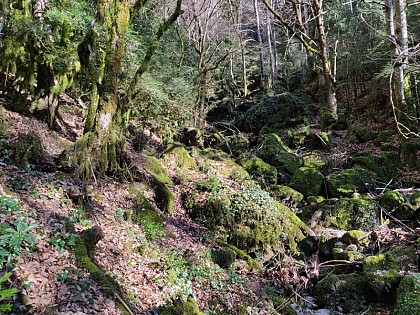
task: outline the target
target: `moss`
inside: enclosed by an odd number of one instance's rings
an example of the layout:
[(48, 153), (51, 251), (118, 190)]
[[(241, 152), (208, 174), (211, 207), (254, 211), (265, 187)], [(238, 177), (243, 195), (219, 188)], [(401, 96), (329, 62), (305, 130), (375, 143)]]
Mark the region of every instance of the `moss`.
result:
[(262, 155), (268, 155), (275, 154), (278, 152), (291, 152), (290, 148), (287, 147), (283, 142), (279, 135), (278, 135), (274, 133), (269, 133), (271, 134), (264, 135), (260, 140), (260, 151)]
[[(117, 293), (122, 296), (121, 290), (117, 282), (111, 278), (100, 268), (93, 262), (94, 254), (94, 250), (97, 242), (103, 238), (103, 231), (97, 226), (92, 227), (94, 228), (82, 231), (80, 236), (76, 239), (74, 252), (76, 260), (76, 264), (78, 268), (86, 269), (94, 280), (95, 280), (108, 295), (113, 296)], [(120, 309), (124, 312), (126, 312), (126, 307), (118, 300), (115, 302)], [(127, 301), (123, 301), (132, 309), (133, 309)]]
[(292, 188), (300, 192), (305, 196), (315, 196), (319, 194), (321, 190), (323, 182), (324, 177), (317, 169), (313, 168), (305, 167), (300, 167), (294, 175), (289, 185)]
[(392, 138), (392, 136), (396, 134), (395, 130), (389, 129), (390, 130), (386, 130), (379, 132), (376, 138), (377, 142), (381, 144), (382, 143), (387, 143), (391, 142)]
[(387, 252), (366, 258), (363, 263), (363, 274), (369, 284), (373, 298), (380, 299), (395, 299), (396, 290), (398, 283), (401, 278), (400, 272), (404, 270), (408, 270), (414, 266), (417, 262), (416, 252), (414, 247), (404, 246), (392, 246)]
[(288, 206), (296, 207), (300, 204), (304, 197), (301, 193), (287, 186), (277, 185), (272, 188), (271, 193), (274, 199)]
[(230, 249), (226, 249), (228, 250), (212, 250), (211, 255), (213, 262), (220, 266), (220, 267), (225, 269), (229, 269), (234, 262), (236, 258), (236, 253), (232, 250)]
[(341, 238), (342, 241), (347, 244), (355, 244), (357, 245), (364, 241), (363, 236), (364, 238), (364, 232), (359, 230), (352, 230), (345, 232)]
[(406, 275), (401, 281), (398, 287), (396, 304), (393, 315), (407, 315), (420, 314), (420, 273), (415, 273), (410, 275)]
[(221, 146), (222, 149), (227, 152), (236, 156), (240, 155), (241, 154), (246, 151), (249, 147), (250, 143), (249, 139), (243, 134), (239, 133), (225, 138)]
[(13, 158), (19, 165), (23, 166), (28, 163), (32, 163), (36, 164), (41, 162), (44, 158), (44, 152), (41, 141), (35, 134), (19, 134), (18, 138), (14, 142), (12, 145), (13, 153)]
[(175, 195), (167, 186), (165, 183), (160, 182), (156, 182), (155, 197), (157, 203), (161, 209), (167, 213), (172, 214), (174, 213), (174, 209)]
[(350, 230), (355, 229), (370, 230), (376, 227), (379, 208), (375, 201), (368, 197), (354, 197), (352, 198), (342, 198), (338, 200), (328, 199), (325, 200), (318, 205), (318, 208), (323, 210), (326, 218), (325, 219), (324, 225), (328, 227), (332, 227), (343, 230)]
[(410, 203), (416, 211), (420, 209), (420, 191), (417, 191), (411, 194), (409, 199)]
[(267, 158), (267, 162), (276, 167), (276, 169), (280, 172), (285, 172), (289, 174), (294, 174), (298, 169), (304, 165), (304, 161), (301, 157), (294, 153), (288, 152), (279, 152), (272, 156), (268, 159)]
[(144, 160), (144, 167), (145, 171), (149, 174), (157, 181), (164, 184), (173, 185), (173, 183), (169, 176), (167, 172), (159, 160), (152, 156), (146, 156)]
[(388, 176), (384, 170), (381, 166), (381, 163), (379, 159), (375, 159), (374, 157), (370, 156), (357, 156), (352, 159), (351, 163), (352, 167), (357, 167), (366, 169), (373, 172), (378, 175), (378, 178), (384, 181), (385, 181), (389, 180)]
[(172, 167), (177, 170), (181, 171), (188, 170), (192, 170), (196, 168), (197, 164), (195, 160), (191, 157), (183, 145), (179, 144), (170, 144), (164, 152), (162, 158), (163, 163), (169, 167)]
[(390, 190), (389, 190), (380, 196), (379, 204), (387, 210), (392, 211), (393, 211), (400, 207), (404, 202), (404, 198), (402, 194), (396, 191)]
[(305, 167), (309, 167), (318, 169), (318, 170), (322, 169), (327, 165), (327, 161), (325, 156), (322, 152), (315, 150), (316, 151), (311, 151), (307, 153), (303, 156), (304, 164)]
[(352, 273), (350, 274), (330, 275), (316, 284), (314, 289), (317, 297), (318, 306), (341, 307), (345, 313), (359, 314), (365, 307), (367, 291), (366, 287), (366, 283), (363, 276)]
[(197, 303), (193, 298), (189, 297), (186, 301), (180, 298), (177, 299), (172, 301), (169, 305), (162, 307), (157, 310), (157, 314), (162, 315), (205, 315), (201, 312), (200, 311)]
[(277, 172), (276, 168), (266, 163), (261, 159), (255, 156), (248, 154), (244, 154), (239, 157), (236, 161), (238, 164), (242, 166), (245, 170), (251, 174), (256, 176), (262, 184), (267, 185), (275, 185), (277, 181)]
[(352, 251), (345, 250), (341, 248), (333, 248), (332, 251), (333, 259), (336, 260), (346, 260), (352, 262), (354, 262), (355, 258), (355, 253)]
[(263, 267), (254, 259), (250, 256), (244, 251), (240, 249), (233, 245), (224, 242), (220, 242), (220, 245), (227, 247), (230, 250), (234, 252), (237, 258), (247, 261), (248, 268), (251, 270), (254, 269), (261, 272), (263, 271)]
[(360, 168), (356, 168), (352, 169), (348, 169), (337, 172), (327, 176), (327, 185), (328, 191), (331, 196), (337, 197), (344, 196), (348, 196), (356, 192), (361, 193), (366, 192), (368, 187), (374, 185), (375, 180), (377, 176), (376, 174), (368, 170)]

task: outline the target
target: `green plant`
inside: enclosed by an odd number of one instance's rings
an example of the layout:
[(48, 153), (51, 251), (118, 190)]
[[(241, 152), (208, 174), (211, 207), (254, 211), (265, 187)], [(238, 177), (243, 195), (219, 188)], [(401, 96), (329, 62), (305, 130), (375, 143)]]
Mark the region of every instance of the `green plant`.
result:
[(11, 274), (12, 273), (5, 273), (4, 275), (0, 277), (0, 314), (6, 313), (10, 312), (12, 308), (12, 304), (8, 303), (7, 304), (7, 300), (19, 292), (19, 290), (15, 288), (8, 288), (10, 289), (3, 288), (3, 283), (4, 283), (10, 278)]
[(49, 241), (55, 248), (57, 250), (61, 252), (65, 251), (68, 247), (74, 247), (76, 240), (76, 236), (72, 234), (63, 233), (63, 232), (59, 230), (57, 231), (56, 231), (54, 235)]
[(119, 207), (118, 206), (115, 210), (115, 220), (118, 221), (123, 221), (124, 217), (124, 213), (125, 213), (124, 209), (123, 209)]
[(5, 196), (1, 196), (3, 197), (0, 197), (0, 214), (8, 214), (11, 212), (18, 212), (22, 209), (21, 208), (18, 203), (18, 201), (17, 199), (13, 199), (9, 197)]
[(0, 226), (0, 231), (2, 235), (0, 235), (0, 266), (3, 266), (4, 262), (11, 263), (14, 256), (21, 256), (21, 248), (24, 244), (31, 245), (35, 245), (35, 236), (29, 232), (38, 226), (36, 223), (32, 224), (28, 224), (25, 220), (14, 220), (11, 225), (4, 223)]
[(91, 280), (90, 279), (84, 280), (83, 276), (79, 270), (73, 267), (69, 266), (65, 268), (63, 272), (59, 273), (56, 274), (56, 277), (57, 281), (62, 282), (69, 285), (76, 285), (80, 288), (81, 292), (85, 292), (89, 290), (91, 284)]
[(161, 223), (152, 221), (147, 218), (149, 217), (144, 217), (146, 218), (141, 219), (140, 224), (145, 234), (146, 239), (149, 241), (153, 240), (156, 237), (161, 237), (165, 236), (165, 232)]

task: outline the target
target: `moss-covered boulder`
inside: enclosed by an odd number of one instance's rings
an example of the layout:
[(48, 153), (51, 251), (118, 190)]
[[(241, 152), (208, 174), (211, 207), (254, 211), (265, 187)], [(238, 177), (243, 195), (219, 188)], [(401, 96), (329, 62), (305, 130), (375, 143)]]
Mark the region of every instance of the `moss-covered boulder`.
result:
[(279, 135), (274, 133), (268, 133), (270, 134), (263, 135), (260, 137), (259, 142), (259, 153), (262, 157), (266, 157), (270, 156), (279, 152), (291, 152), (290, 148), (284, 143)]
[(288, 186), (276, 185), (271, 190), (271, 194), (275, 200), (287, 206), (295, 208), (301, 203), (304, 197), (301, 193)]
[(227, 248), (229, 249), (216, 249), (212, 250), (211, 255), (213, 262), (220, 266), (220, 267), (225, 269), (229, 269), (233, 263), (234, 263), (236, 258), (236, 254), (234, 250)]
[(323, 185), (324, 177), (317, 169), (308, 167), (302, 167), (297, 170), (292, 179), (289, 185), (292, 188), (302, 193), (305, 197), (310, 196), (317, 196), (321, 191)]
[(248, 149), (250, 145), (250, 141), (249, 140), (244, 134), (240, 133), (239, 134), (235, 134), (230, 136), (225, 137), (225, 139), (223, 143), (221, 148), (225, 151), (236, 156), (237, 156), (243, 153)]
[(201, 193), (190, 191), (184, 194), (182, 199), (189, 215), (195, 220), (200, 222), (211, 229), (219, 229), (223, 227), (228, 232), (227, 237), (228, 242), (247, 252), (265, 251), (267, 246), (275, 248), (282, 246), (293, 252), (297, 252), (297, 242), (311, 232), (302, 221), (287, 207), (277, 202), (265, 191), (251, 182), (244, 182), (233, 187), (222, 187), (206, 196)]
[(323, 152), (316, 150), (312, 151), (309, 151), (303, 155), (304, 165), (306, 167), (310, 167), (315, 168), (319, 170), (322, 170), (327, 164), (327, 160), (325, 155)]
[(249, 173), (255, 176), (258, 181), (264, 186), (275, 185), (277, 182), (277, 169), (265, 162), (261, 159), (251, 154), (243, 154), (235, 160), (240, 165)]
[(185, 128), (181, 131), (180, 136), (180, 142), (188, 146), (194, 146), (199, 147), (197, 146), (202, 146), (204, 142), (204, 138), (203, 133), (199, 128), (189, 127), (190, 128)]
[(45, 158), (45, 153), (41, 141), (37, 135), (33, 134), (25, 134), (21, 133), (11, 146), (13, 152), (12, 157), (18, 165), (23, 166), (29, 163), (36, 164), (34, 165), (42, 164)]
[(370, 141), (375, 140), (378, 134), (379, 133), (374, 132), (370, 130), (357, 130), (355, 133), (357, 140), (362, 143)]
[(361, 155), (357, 156), (352, 159), (351, 164), (353, 168), (363, 168), (373, 172), (377, 175), (378, 179), (382, 181), (387, 182), (394, 178), (398, 177), (398, 168), (401, 164), (400, 158), (398, 153), (392, 152), (384, 152), (379, 155)]
[(349, 244), (354, 244), (358, 245), (364, 243), (366, 243), (367, 239), (365, 238), (365, 234), (363, 231), (357, 230), (352, 230), (345, 232), (341, 238), (342, 241), (346, 244), (351, 245)]
[(416, 191), (410, 195), (409, 200), (410, 204), (412, 205), (413, 209), (417, 211), (418, 210), (420, 209), (420, 191)]
[(173, 185), (173, 183), (168, 174), (167, 170), (163, 167), (161, 162), (156, 158), (153, 156), (146, 156), (144, 159), (144, 169), (148, 174), (152, 176), (154, 180), (160, 182), (164, 184)]
[(380, 197), (379, 201), (380, 205), (386, 209), (387, 210), (392, 212), (398, 209), (405, 201), (404, 197), (400, 192), (391, 190), (386, 190)]
[(336, 172), (327, 176), (327, 186), (328, 192), (331, 196), (336, 197), (347, 196), (351, 195), (356, 192), (361, 193), (367, 192), (369, 187), (373, 187), (376, 179), (376, 174), (368, 170), (360, 168), (355, 168), (353, 169), (348, 169)]
[(323, 279), (315, 285), (315, 291), (318, 305), (322, 307), (326, 306), (331, 307), (341, 307), (345, 313), (360, 314), (363, 309), (364, 311), (366, 304), (366, 295), (368, 294), (365, 280), (364, 280), (363, 276), (353, 273), (350, 274), (330, 275)]
[(158, 206), (164, 211), (171, 214), (174, 212), (174, 206), (175, 196), (168, 186), (169, 185), (173, 185), (173, 183), (168, 174), (168, 173), (159, 160), (152, 156), (146, 156), (144, 162), (144, 168), (147, 173), (152, 177), (154, 181), (155, 191), (155, 199)]
[(196, 169), (197, 165), (196, 161), (192, 158), (186, 149), (183, 145), (174, 143), (174, 144), (169, 145), (163, 153), (162, 157), (162, 161), (165, 166), (170, 167), (178, 169), (186, 169), (191, 170)]
[(397, 291), (397, 296), (396, 305), (394, 309), (394, 315), (409, 315), (420, 314), (420, 273), (415, 273), (413, 274), (404, 276), (399, 285)]
[(378, 144), (389, 143), (392, 141), (392, 137), (396, 134), (396, 131), (392, 129), (387, 129), (389, 130), (384, 130), (379, 132), (376, 138), (376, 140)]
[(408, 220), (415, 217), (417, 208), (410, 203), (411, 202), (406, 202), (404, 197), (401, 193), (397, 191), (387, 190), (380, 198), (379, 202), (381, 206), (398, 219), (403, 220)]
[(190, 297), (186, 300), (185, 300), (181, 298), (174, 300), (167, 305), (159, 308), (158, 309), (155, 313), (161, 315), (204, 315), (204, 313), (200, 312), (197, 302), (192, 298)]
[(392, 246), (387, 252), (372, 256), (366, 258), (363, 263), (363, 275), (368, 282), (372, 297), (375, 299), (380, 299), (384, 300), (391, 299), (391, 300), (395, 299), (396, 289), (400, 280), (402, 277), (401, 272), (405, 270), (409, 270), (414, 267), (417, 263), (416, 251), (414, 247), (406, 246)]
[(323, 214), (322, 226), (329, 227), (341, 230), (352, 230), (357, 229), (366, 230), (370, 230), (378, 226), (378, 219), (379, 207), (374, 200), (366, 196), (365, 197), (359, 196), (355, 196), (352, 198), (330, 199), (326, 199), (320, 202), (312, 211), (316, 211), (321, 210)]

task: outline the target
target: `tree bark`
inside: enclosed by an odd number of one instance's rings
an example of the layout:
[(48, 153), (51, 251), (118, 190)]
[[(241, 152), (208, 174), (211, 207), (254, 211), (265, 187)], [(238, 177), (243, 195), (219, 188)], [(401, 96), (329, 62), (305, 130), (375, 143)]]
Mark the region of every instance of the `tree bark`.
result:
[(326, 98), (328, 107), (328, 111), (326, 119), (328, 123), (330, 123), (337, 120), (337, 102), (335, 92), (334, 81), (331, 70), (331, 66), (329, 56), (326, 36), (325, 29), (324, 25), (323, 0), (313, 0), (313, 9), (319, 38), (318, 40), (320, 55), (321, 63), (325, 82)]
[(260, 21), (258, 4), (258, 0), (254, 0), (254, 11), (256, 19), (257, 35), (258, 42), (259, 58), (260, 62), (261, 80), (261, 87), (264, 87), (265, 83), (265, 77), (264, 56), (262, 38), (260, 25)]

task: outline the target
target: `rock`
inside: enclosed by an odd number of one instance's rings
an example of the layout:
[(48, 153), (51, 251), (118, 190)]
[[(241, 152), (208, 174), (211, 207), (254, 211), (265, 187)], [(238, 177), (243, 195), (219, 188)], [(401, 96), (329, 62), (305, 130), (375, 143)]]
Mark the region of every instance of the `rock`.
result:
[(251, 154), (243, 154), (235, 160), (240, 165), (249, 173), (255, 176), (260, 183), (264, 186), (275, 185), (277, 181), (277, 172), (276, 168), (266, 163), (261, 159)]
[(154, 181), (158, 181), (164, 184), (173, 185), (173, 183), (168, 174), (168, 173), (159, 160), (152, 156), (146, 156), (144, 160), (144, 170), (149, 174), (156, 180)]
[(348, 245), (345, 249), (347, 251), (349, 251), (356, 252), (358, 248), (357, 249), (357, 245), (353, 244)]
[(216, 250), (212, 250), (211, 255), (213, 262), (220, 266), (221, 268), (228, 269), (234, 262), (236, 258), (236, 254), (233, 250), (229, 249), (223, 250), (218, 250), (214, 249)]
[(330, 275), (317, 283), (314, 288), (317, 298), (318, 305), (322, 307), (326, 306), (333, 307), (341, 307), (345, 313), (359, 314), (364, 308), (366, 301), (367, 290), (366, 283), (363, 276), (353, 273), (350, 274)]
[(406, 246), (392, 246), (387, 252), (366, 258), (363, 263), (363, 274), (368, 282), (372, 297), (377, 300), (395, 299), (396, 290), (399, 281), (402, 277), (400, 273), (405, 270), (409, 270), (417, 264), (416, 251), (414, 247)]
[(198, 128), (194, 128), (190, 127), (188, 128), (184, 128), (181, 133), (181, 142), (186, 145), (189, 146), (194, 146), (198, 147), (202, 146), (204, 141), (203, 139), (203, 135), (202, 131)]
[(325, 227), (330, 227), (342, 230), (355, 230), (353, 229), (372, 230), (378, 225), (378, 216), (379, 208), (375, 201), (368, 197), (355, 197), (351, 198), (331, 199), (327, 199), (318, 204), (318, 208), (323, 210), (325, 218), (322, 224)]
[(172, 301), (172, 303), (159, 308), (158, 313), (158, 314), (163, 315), (204, 315), (204, 313), (200, 312), (197, 302), (191, 297), (187, 298), (189, 299), (184, 300), (181, 298)]
[(182, 197), (183, 202), (190, 217), (213, 230), (223, 227), (229, 231), (228, 242), (249, 253), (254, 252), (259, 250), (266, 251), (267, 246), (283, 243), (291, 252), (297, 252), (297, 242), (301, 240), (311, 232), (305, 224), (294, 214), (292, 210), (276, 201), (265, 191), (258, 186), (250, 182), (239, 184), (233, 189), (230, 187), (221, 187), (211, 195), (211, 198), (202, 198), (201, 193), (193, 191), (186, 192)]
[(346, 246), (346, 244), (342, 243), (344, 242), (339, 241), (334, 244), (334, 248), (339, 248), (344, 249)]
[(413, 209), (417, 211), (418, 210), (420, 209), (420, 191), (414, 191), (416, 192), (412, 193), (409, 199), (410, 203), (413, 207)]
[(25, 134), (21, 133), (13, 143), (12, 142), (11, 148), (13, 152), (11, 156), (19, 166), (24, 166), (29, 163), (36, 165), (44, 164), (43, 163), (45, 160), (45, 153), (40, 139), (37, 135), (33, 133), (29, 134)]
[(376, 141), (379, 143), (387, 143), (391, 142), (393, 135), (397, 134), (396, 133), (396, 131), (392, 129), (387, 129), (389, 130), (384, 130), (379, 132), (376, 138)]
[(196, 161), (192, 158), (184, 146), (180, 144), (175, 143), (168, 146), (166, 150), (163, 153), (161, 160), (166, 169), (170, 169), (174, 171), (176, 175), (176, 181), (182, 183), (189, 179), (189, 172), (196, 169), (197, 165)]
[(314, 168), (302, 167), (297, 170), (292, 179), (289, 185), (292, 188), (302, 193), (305, 197), (312, 196), (316, 196), (320, 193), (322, 186), (324, 177), (319, 171)]
[(341, 239), (344, 243), (349, 244), (354, 244), (358, 245), (363, 238), (364, 236), (364, 232), (359, 230), (351, 230), (344, 233), (344, 234)]
[(404, 198), (402, 194), (396, 191), (390, 190), (388, 190), (380, 196), (379, 202), (382, 207), (391, 212), (393, 212), (397, 209), (405, 202)]
[(255, 105), (248, 109), (244, 115), (238, 118), (236, 124), (240, 130), (247, 132), (252, 132), (256, 134), (266, 125), (279, 129), (283, 127), (288, 127), (296, 125), (303, 121), (304, 105), (297, 97), (288, 92), (273, 96), (268, 96), (261, 100)]
[(327, 164), (327, 160), (325, 154), (320, 151), (316, 150), (308, 152), (303, 156), (304, 162), (304, 166), (306, 167), (310, 167), (315, 168), (319, 170), (323, 169)]
[(277, 185), (272, 188), (271, 193), (274, 199), (283, 204), (290, 207), (296, 207), (300, 204), (304, 197), (301, 193), (287, 186)]
[(404, 276), (399, 285), (397, 291), (397, 295), (396, 304), (393, 315), (409, 315), (420, 314), (420, 273), (415, 273), (413, 274)]
[(249, 147), (250, 143), (249, 139), (243, 134), (239, 133), (240, 134), (235, 134), (231, 136), (226, 137), (224, 142), (222, 144), (222, 149), (227, 152), (236, 156), (240, 155), (241, 154), (246, 151)]
[(318, 251), (318, 248), (319, 238), (314, 236), (310, 236), (306, 237), (298, 243), (299, 250), (303, 252), (305, 255), (309, 257), (310, 256)]
[(361, 193), (367, 192), (367, 188), (373, 186), (377, 175), (374, 173), (368, 170), (360, 168), (356, 168), (352, 169), (348, 169), (344, 170), (331, 174), (327, 178), (327, 186), (329, 194), (334, 197), (349, 196), (356, 192)]

